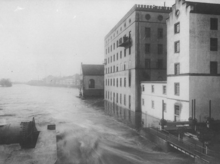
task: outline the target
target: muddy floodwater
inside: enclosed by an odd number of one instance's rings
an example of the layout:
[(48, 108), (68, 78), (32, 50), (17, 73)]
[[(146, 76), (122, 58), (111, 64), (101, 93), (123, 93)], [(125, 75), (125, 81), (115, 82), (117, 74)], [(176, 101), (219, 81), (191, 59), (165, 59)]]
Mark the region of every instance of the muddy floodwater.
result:
[(23, 85), (14, 85), (13, 87), (7, 88), (0, 88), (0, 109), (4, 112), (7, 123), (11, 123), (25, 121), (30, 121), (34, 117), (37, 124), (40, 125), (56, 124), (57, 135), (58, 157), (57, 164), (160, 164), (188, 164), (192, 163), (192, 159), (179, 153), (164, 153), (153, 143), (139, 135), (135, 130), (118, 121), (113, 117), (105, 113), (103, 100), (98, 99), (82, 100), (78, 98), (78, 90), (71, 88), (64, 88), (42, 87)]

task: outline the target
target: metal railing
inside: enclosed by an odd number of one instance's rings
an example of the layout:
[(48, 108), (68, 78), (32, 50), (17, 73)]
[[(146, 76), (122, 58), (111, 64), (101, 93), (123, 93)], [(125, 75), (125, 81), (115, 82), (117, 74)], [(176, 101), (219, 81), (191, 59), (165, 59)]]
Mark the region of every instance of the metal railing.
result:
[(166, 133), (158, 130), (156, 129), (151, 128), (147, 128), (146, 131), (163, 139), (179, 148), (184, 150), (189, 153), (193, 154), (195, 156), (199, 156), (205, 160), (210, 161), (214, 160), (213, 159), (213, 157), (218, 158), (220, 157), (220, 153), (213, 151), (207, 148), (205, 148), (195, 143), (190, 143), (192, 142), (182, 140), (175, 136), (167, 132)]

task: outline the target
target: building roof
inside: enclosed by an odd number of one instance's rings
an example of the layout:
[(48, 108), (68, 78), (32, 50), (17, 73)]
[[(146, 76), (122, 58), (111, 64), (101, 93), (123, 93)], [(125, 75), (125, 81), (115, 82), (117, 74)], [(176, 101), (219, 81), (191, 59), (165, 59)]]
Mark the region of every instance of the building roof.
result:
[(138, 11), (156, 12), (159, 13), (169, 13), (173, 10), (172, 9), (171, 7), (162, 6), (148, 5), (143, 5), (135, 4), (125, 15), (110, 31), (105, 37), (105, 39), (111, 35), (113, 31), (114, 32), (125, 20), (126, 22), (126, 20), (133, 12)]
[(94, 65), (86, 64), (82, 64), (82, 74), (85, 75), (100, 75), (98, 76), (103, 75), (104, 77), (104, 65)]
[(220, 15), (220, 4), (208, 3), (192, 2), (186, 1), (185, 3), (188, 5), (193, 6), (193, 10), (191, 10), (191, 13), (208, 14), (217, 15)]

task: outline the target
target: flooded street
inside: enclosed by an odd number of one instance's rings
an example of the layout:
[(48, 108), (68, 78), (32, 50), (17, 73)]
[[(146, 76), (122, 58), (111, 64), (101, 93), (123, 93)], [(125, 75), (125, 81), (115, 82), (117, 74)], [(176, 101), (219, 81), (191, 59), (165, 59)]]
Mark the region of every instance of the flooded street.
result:
[(183, 155), (175, 153), (163, 153), (150, 141), (142, 137), (134, 130), (128, 127), (105, 113), (103, 101), (98, 99), (84, 100), (77, 98), (78, 94), (78, 89), (66, 88), (40, 87), (24, 85), (15, 85), (10, 88), (0, 88), (0, 108), (5, 113), (7, 123), (11, 123), (25, 121), (30, 121), (34, 116), (37, 126), (52, 124), (56, 124), (57, 135), (58, 155), (57, 164), (149, 164), (155, 163), (168, 164), (181, 164), (192, 163), (192, 160)]

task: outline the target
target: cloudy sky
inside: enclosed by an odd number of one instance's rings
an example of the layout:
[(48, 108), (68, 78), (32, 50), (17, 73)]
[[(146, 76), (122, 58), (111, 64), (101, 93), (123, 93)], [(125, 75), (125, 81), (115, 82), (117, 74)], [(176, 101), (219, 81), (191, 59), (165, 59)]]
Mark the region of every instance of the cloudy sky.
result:
[[(63, 76), (79, 73), (81, 62), (87, 64), (102, 64), (104, 59), (104, 37), (127, 12), (135, 4), (146, 4), (163, 6), (165, 1), (167, 6), (171, 6), (175, 0), (0, 0), (0, 78), (9, 78), (13, 81), (25, 81), (33, 79), (40, 79), (48, 75)], [(202, 2), (218, 2), (218, 0), (199, 0)]]

